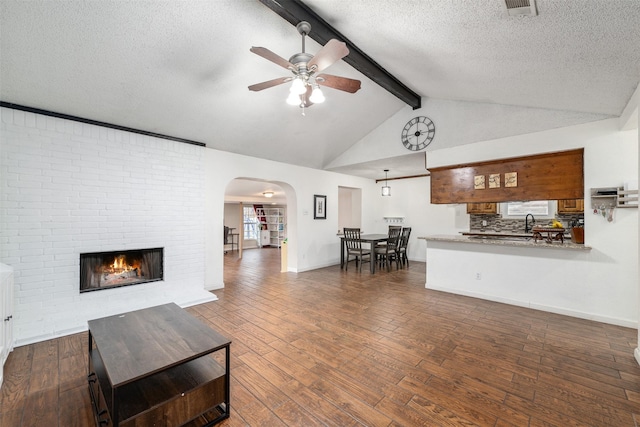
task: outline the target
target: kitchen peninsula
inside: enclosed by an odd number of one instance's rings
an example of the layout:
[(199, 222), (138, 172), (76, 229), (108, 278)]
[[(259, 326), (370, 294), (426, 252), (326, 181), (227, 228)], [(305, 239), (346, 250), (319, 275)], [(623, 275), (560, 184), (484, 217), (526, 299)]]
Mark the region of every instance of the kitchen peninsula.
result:
[(594, 273), (596, 265), (604, 261), (599, 251), (593, 251), (591, 247), (569, 241), (548, 243), (544, 241), (522, 240), (477, 239), (466, 235), (433, 235), (420, 238), (427, 242), (426, 261), (426, 288), (553, 312), (591, 319), (596, 319), (584, 305), (584, 298), (598, 302), (592, 288), (583, 286)]
[[(615, 177), (605, 174), (593, 166), (609, 154), (604, 148), (589, 143), (584, 151), (575, 146), (564, 152), (550, 151), (544, 154), (528, 154), (522, 146), (510, 151), (511, 155), (523, 155), (505, 158), (505, 150), (492, 141), (480, 145), (475, 151), (483, 156), (478, 162), (469, 162), (471, 156), (466, 150), (431, 153), (428, 168), (431, 172), (430, 201), (449, 213), (449, 224), (443, 215), (442, 226), (434, 227), (422, 237), (426, 247), (426, 288), (635, 328), (634, 313), (637, 296), (632, 279), (637, 273), (637, 252), (628, 235), (636, 235), (637, 209), (616, 209), (613, 223), (591, 211), (590, 188), (623, 183), (628, 175), (622, 171)], [(535, 240), (529, 228), (530, 239), (486, 239), (481, 236), (473, 238), (461, 233), (488, 234), (525, 234), (526, 220), (522, 215), (514, 217), (505, 209), (468, 210), (468, 203), (501, 203), (527, 201), (550, 200), (549, 216), (535, 214), (535, 225), (545, 227), (555, 216), (568, 231), (578, 218), (584, 220), (584, 244), (574, 244), (566, 233), (563, 241)], [(584, 213), (568, 213), (563, 202), (560, 216), (553, 214), (554, 200), (583, 200)], [(556, 138), (549, 140), (558, 146), (563, 142)], [(513, 182), (507, 180), (517, 173)]]
[(562, 242), (558, 242), (549, 243), (544, 240), (537, 241), (530, 235), (499, 234), (499, 233), (490, 234), (476, 233), (464, 233), (459, 235), (434, 235), (423, 237), (418, 237), (418, 239), (422, 239), (426, 241), (471, 244), (475, 244), (499, 247), (514, 247), (547, 250), (546, 249), (580, 251), (588, 251), (593, 249), (589, 246), (582, 244), (572, 243), (569, 239)]

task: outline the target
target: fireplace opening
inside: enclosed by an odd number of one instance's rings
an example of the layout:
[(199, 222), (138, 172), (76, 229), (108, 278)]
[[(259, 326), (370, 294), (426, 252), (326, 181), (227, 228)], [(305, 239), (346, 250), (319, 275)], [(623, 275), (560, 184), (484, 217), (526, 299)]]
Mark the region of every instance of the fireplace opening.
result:
[(144, 283), (163, 280), (163, 248), (155, 248), (151, 249), (129, 250), (80, 254), (80, 293), (85, 292), (117, 287), (127, 286)]

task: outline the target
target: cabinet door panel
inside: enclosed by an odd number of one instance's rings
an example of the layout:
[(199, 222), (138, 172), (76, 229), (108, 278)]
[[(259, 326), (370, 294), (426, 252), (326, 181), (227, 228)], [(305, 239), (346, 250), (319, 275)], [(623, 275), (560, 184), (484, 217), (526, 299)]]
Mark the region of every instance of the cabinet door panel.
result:
[(497, 203), (467, 203), (467, 214), (497, 214)]
[(584, 199), (567, 199), (563, 200), (558, 200), (558, 213), (580, 213), (584, 212)]

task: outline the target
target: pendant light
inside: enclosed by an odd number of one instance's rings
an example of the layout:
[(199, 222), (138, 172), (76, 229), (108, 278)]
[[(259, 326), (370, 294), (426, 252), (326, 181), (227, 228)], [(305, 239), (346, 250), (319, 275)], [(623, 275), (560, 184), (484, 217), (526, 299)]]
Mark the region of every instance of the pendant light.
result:
[(391, 190), (387, 182), (388, 177), (387, 175), (389, 170), (387, 169), (384, 170), (385, 174), (385, 185), (381, 187), (382, 192), (382, 196), (391, 196)]

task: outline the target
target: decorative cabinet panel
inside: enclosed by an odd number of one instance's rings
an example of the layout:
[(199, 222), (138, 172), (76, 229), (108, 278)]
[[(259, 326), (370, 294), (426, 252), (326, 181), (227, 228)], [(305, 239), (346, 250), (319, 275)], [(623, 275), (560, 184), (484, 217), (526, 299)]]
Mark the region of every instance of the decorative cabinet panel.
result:
[(467, 214), (497, 214), (498, 212), (497, 203), (467, 203)]
[(584, 199), (566, 199), (562, 200), (558, 200), (557, 212), (560, 214), (564, 214), (583, 213), (584, 211)]

